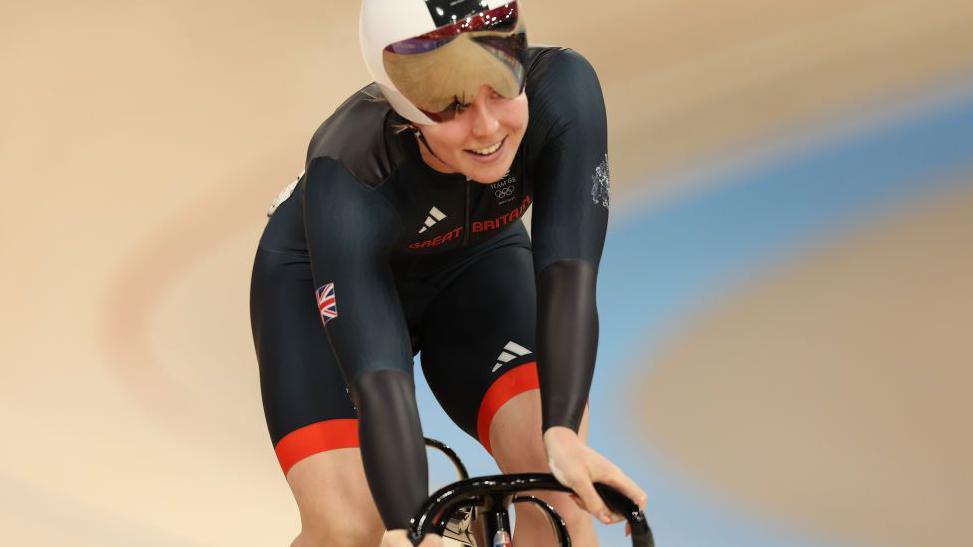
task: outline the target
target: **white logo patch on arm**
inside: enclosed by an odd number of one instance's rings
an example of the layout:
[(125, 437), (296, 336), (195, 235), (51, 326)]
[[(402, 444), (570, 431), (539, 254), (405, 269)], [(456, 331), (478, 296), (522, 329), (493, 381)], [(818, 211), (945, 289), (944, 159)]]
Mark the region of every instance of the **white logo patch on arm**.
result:
[(303, 170), (300, 175), (292, 182), (282, 190), (274, 200), (268, 209), (267, 213), (267, 217), (271, 217), (279, 206), (291, 196), (304, 173)]
[(592, 199), (595, 204), (608, 208), (610, 200), (610, 176), (607, 153), (604, 158), (596, 168), (592, 177), (593, 183), (591, 193)]

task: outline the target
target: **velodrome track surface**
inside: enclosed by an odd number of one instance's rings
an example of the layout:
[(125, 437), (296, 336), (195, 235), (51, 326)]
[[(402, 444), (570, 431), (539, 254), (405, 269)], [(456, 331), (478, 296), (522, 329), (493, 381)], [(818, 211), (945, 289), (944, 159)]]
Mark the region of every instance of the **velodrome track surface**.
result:
[[(973, 6), (959, 1), (740, 2), (729, 14), (722, 3), (614, 2), (594, 14), (585, 4), (536, 0), (526, 5), (533, 41), (575, 46), (597, 66), (608, 99), (616, 206), (600, 287), (603, 328), (598, 381), (592, 395), (594, 442), (648, 488), (659, 545), (962, 545), (968, 534), (970, 445), (963, 434), (973, 413), (962, 395), (973, 356), (963, 335), (970, 331), (973, 158)], [(0, 103), (0, 175), (5, 193), (0, 225), (4, 302), (0, 408), (6, 438), (0, 457), (0, 530), (12, 543), (28, 545), (285, 545), (299, 521), (264, 432), (246, 305), (249, 269), (266, 205), (300, 168), (308, 136), (333, 106), (367, 80), (357, 54), (356, 3), (264, 2), (71, 3), (51, 1), (0, 7), (0, 58), (5, 74)], [(450, 427), (423, 390), (426, 431), (456, 444), (477, 473), (492, 471), (474, 444)], [(608, 529), (605, 545), (622, 545), (619, 529)]]

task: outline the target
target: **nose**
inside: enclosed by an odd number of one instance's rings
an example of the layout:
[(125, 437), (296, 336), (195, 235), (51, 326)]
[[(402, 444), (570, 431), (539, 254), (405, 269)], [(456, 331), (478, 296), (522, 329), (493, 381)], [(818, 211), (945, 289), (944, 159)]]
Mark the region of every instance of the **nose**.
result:
[(488, 88), (484, 92), (480, 92), (472, 104), (473, 113), (472, 132), (476, 138), (494, 136), (499, 129), (500, 123), (492, 111), (491, 104), (489, 100), (490, 92)]

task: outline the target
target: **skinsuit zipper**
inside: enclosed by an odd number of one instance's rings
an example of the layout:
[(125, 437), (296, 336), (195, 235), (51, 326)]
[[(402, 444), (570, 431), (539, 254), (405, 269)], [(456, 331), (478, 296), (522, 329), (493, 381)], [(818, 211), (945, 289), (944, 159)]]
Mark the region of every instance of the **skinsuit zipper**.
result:
[(463, 246), (467, 245), (469, 239), (470, 221), (470, 179), (467, 177), (466, 182), (465, 214), (465, 220), (464, 229)]

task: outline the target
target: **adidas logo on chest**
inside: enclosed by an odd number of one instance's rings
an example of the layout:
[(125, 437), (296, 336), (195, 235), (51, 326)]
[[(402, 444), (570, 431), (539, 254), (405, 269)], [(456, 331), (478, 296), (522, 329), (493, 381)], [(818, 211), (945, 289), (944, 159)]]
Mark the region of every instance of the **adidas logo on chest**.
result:
[(423, 224), (418, 231), (420, 235), (436, 224), (446, 218), (446, 214), (441, 211), (435, 206), (432, 206)]

